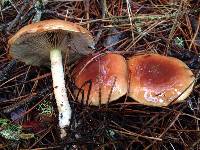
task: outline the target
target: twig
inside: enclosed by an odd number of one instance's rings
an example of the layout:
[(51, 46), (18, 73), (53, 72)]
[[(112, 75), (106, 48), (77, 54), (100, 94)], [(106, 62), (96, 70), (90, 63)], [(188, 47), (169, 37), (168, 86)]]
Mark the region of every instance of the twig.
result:
[[(182, 113), (178, 113), (177, 115), (167, 128), (157, 137), (160, 138), (171, 128), (178, 119), (181, 114)], [(156, 141), (153, 142), (153, 143), (146, 147), (145, 148), (144, 150), (148, 150)]]
[(16, 60), (13, 60), (9, 62), (5, 68), (3, 68), (0, 72), (0, 82), (4, 80), (8, 79), (11, 74), (13, 70), (16, 66)]
[(24, 11), (28, 4), (29, 3), (25, 1), (25, 3), (22, 7), (20, 11), (18, 13), (14, 20), (9, 23), (8, 22), (8, 27), (6, 29), (7, 32), (10, 32), (11, 29), (16, 26), (18, 22), (22, 19), (21, 17)]
[(5, 113), (9, 113), (19, 107), (23, 105), (28, 102), (36, 100), (38, 98), (43, 96), (46, 92), (50, 90), (50, 87), (48, 87), (44, 89), (40, 92), (36, 93), (32, 93), (29, 97), (24, 99), (17, 103), (15, 103), (9, 106), (2, 108), (1, 109), (2, 112)]
[(196, 29), (195, 33), (189, 46), (189, 50), (191, 50), (191, 48), (197, 36), (200, 32), (199, 33), (200, 23), (200, 14), (198, 20), (198, 25)]

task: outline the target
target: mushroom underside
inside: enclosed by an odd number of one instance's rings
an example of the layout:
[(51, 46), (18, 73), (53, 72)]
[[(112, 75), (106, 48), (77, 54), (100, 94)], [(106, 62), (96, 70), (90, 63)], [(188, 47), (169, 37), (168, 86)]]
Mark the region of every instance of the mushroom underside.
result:
[(50, 62), (49, 51), (53, 49), (60, 49), (62, 52), (62, 56), (71, 56), (67, 58), (68, 60), (68, 64), (72, 63), (82, 56), (91, 52), (90, 48), (88, 48), (88, 45), (84, 38), (84, 37), (85, 36), (81, 34), (82, 33), (59, 30), (57, 31), (52, 31), (37, 33), (27, 33), (22, 36), (18, 39), (11, 45), (10, 50), (10, 55), (16, 59), (21, 61), (24, 62), (29, 65), (40, 66), (49, 66), (50, 68)]

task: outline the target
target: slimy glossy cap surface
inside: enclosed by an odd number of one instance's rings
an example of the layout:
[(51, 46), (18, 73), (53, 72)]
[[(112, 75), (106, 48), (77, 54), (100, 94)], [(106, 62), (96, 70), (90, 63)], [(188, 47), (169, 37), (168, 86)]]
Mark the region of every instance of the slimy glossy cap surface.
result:
[(128, 95), (137, 101), (143, 104), (153, 106), (159, 106), (159, 107), (168, 105), (175, 100), (175, 102), (180, 102), (187, 98), (191, 92), (193, 87), (195, 78), (192, 72), (185, 63), (175, 58), (171, 57), (162, 56), (157, 54), (148, 54), (144, 55), (134, 56), (128, 59), (128, 64), (130, 88)]
[(10, 56), (15, 58), (26, 63), (26, 64), (39, 66), (42, 65), (50, 65), (49, 52), (52, 49), (60, 49), (64, 53), (68, 52), (69, 56), (73, 53), (73, 57), (69, 57), (69, 61), (73, 60), (78, 54), (83, 55), (91, 53), (92, 50), (87, 47), (93, 47), (94, 43), (93, 39), (91, 35), (87, 30), (80, 26), (74, 23), (61, 20), (52, 19), (50, 20), (46, 20), (31, 24), (25, 26), (16, 33), (8, 42), (10, 50)]
[[(90, 105), (94, 105), (105, 104), (112, 101), (116, 100), (127, 93), (127, 83), (128, 85), (127, 78), (128, 77), (127, 70), (127, 64), (125, 59), (121, 55), (115, 54), (106, 54), (106, 55), (98, 57), (93, 60), (91, 60), (92, 56), (88, 57), (80, 62), (75, 68), (73, 75), (75, 82), (76, 86), (81, 89), (84, 90), (84, 99), (81, 94), (79, 94), (78, 99), (81, 103), (82, 100), (84, 103), (88, 103)], [(87, 101), (87, 95), (89, 91), (90, 91), (89, 99)], [(88, 83), (89, 80), (91, 84)], [(88, 89), (90, 89), (91, 86), (91, 90)]]

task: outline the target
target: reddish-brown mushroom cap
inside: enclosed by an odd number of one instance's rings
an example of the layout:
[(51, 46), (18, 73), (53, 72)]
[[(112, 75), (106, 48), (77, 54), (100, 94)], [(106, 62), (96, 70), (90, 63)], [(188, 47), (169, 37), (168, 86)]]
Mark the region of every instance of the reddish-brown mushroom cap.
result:
[(78, 25), (74, 23), (56, 19), (52, 19), (50, 20), (46, 20), (35, 23), (30, 24), (20, 29), (8, 42), (9, 48), (10, 48), (9, 55), (14, 58), (26, 63), (26, 64), (38, 66), (42, 65), (45, 66), (50, 66), (49, 50), (53, 49), (60, 49), (64, 55), (66, 52), (69, 56), (68, 59), (69, 63), (73, 62), (81, 56), (92, 53), (92, 49), (87, 47), (93, 47), (94, 43), (93, 38), (89, 31)]
[(171, 57), (163, 56), (156, 54), (148, 54), (144, 55), (134, 56), (128, 60), (129, 80), (129, 91), (128, 95), (137, 101), (143, 104), (153, 106), (166, 106), (173, 102), (180, 102), (187, 98), (191, 92), (194, 84), (194, 76), (192, 72), (185, 63), (175, 58)]
[[(81, 94), (79, 94), (78, 99), (81, 103), (82, 99), (84, 103), (88, 103), (90, 105), (94, 105), (105, 104), (109, 102), (113, 101), (119, 98), (127, 93), (127, 67), (126, 60), (121, 55), (115, 54), (107, 54), (103, 56), (99, 56), (93, 60), (92, 61), (92, 56), (90, 56), (81, 61), (75, 68), (73, 75), (75, 82), (76, 86), (81, 89), (84, 90), (84, 97), (83, 99)], [(89, 99), (87, 101), (87, 95), (89, 91), (90, 86), (91, 86), (90, 95), (89, 94)], [(84, 83), (89, 82), (86, 84)]]
[(93, 38), (89, 31), (85, 29), (77, 24), (70, 22), (62, 20), (56, 19), (49, 19), (51, 20), (46, 20), (42, 21), (27, 25), (22, 28), (8, 41), (9, 45), (15, 44), (13, 43), (20, 38), (25, 35), (37, 33), (40, 33), (48, 31), (60, 30), (72, 32), (82, 33), (85, 39), (87, 39), (89, 41), (93, 42)]

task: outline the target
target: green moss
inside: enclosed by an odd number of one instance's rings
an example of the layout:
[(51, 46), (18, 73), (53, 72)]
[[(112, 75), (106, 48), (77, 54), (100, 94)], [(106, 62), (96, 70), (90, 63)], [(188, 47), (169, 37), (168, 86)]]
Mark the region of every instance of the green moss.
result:
[(20, 134), (22, 130), (22, 127), (18, 125), (11, 123), (8, 119), (4, 119), (0, 118), (0, 126), (1, 130), (0, 131), (0, 135), (5, 138), (11, 140), (19, 140), (20, 138)]

